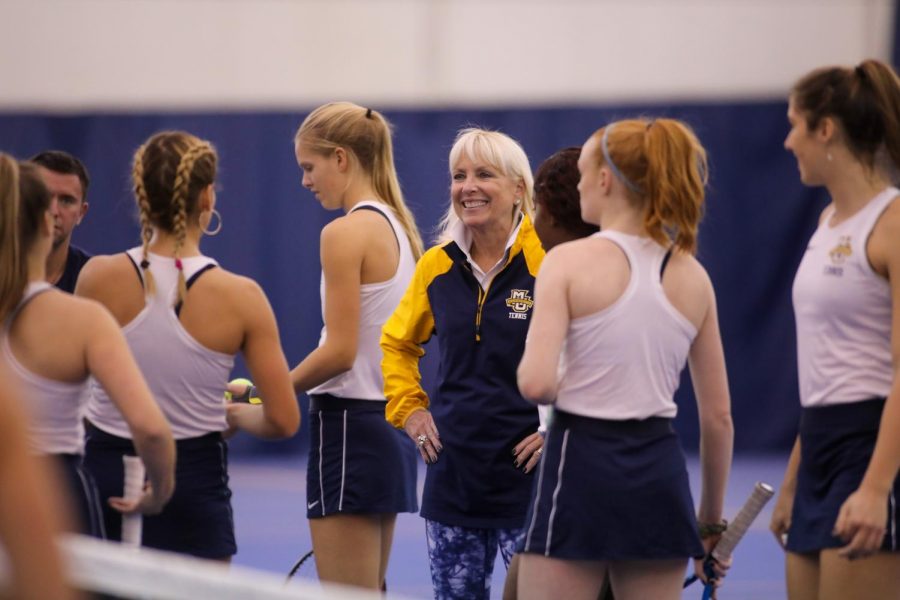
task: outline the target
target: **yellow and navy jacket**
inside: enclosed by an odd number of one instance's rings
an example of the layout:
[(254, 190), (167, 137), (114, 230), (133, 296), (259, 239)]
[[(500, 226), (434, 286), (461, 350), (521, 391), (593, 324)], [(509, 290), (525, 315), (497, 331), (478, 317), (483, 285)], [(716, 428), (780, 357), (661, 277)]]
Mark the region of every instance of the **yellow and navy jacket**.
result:
[[(514, 466), (513, 446), (538, 429), (538, 410), (520, 396), (515, 375), (523, 352), (533, 306), (534, 281), (544, 253), (529, 217), (525, 216), (509, 252), (505, 265), (484, 290), (479, 284), (464, 253), (454, 241), (429, 249), (418, 262), (412, 281), (395, 312), (384, 325), (381, 339), (387, 420), (401, 429), (412, 412), (428, 407), (436, 423), (443, 449), (436, 463), (428, 466), (421, 513), (423, 517), (449, 525), (476, 528), (522, 528), (530, 499), (531, 477)], [(422, 389), (418, 361), (425, 354), (422, 346), (436, 333), (440, 354), (438, 379), (433, 399)]]

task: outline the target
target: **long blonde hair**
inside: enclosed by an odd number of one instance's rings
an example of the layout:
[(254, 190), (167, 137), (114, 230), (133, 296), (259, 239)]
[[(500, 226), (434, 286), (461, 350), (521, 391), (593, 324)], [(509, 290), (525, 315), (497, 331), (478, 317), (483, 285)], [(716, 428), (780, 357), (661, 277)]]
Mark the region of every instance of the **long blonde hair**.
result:
[(413, 214), (405, 203), (396, 172), (393, 155), (390, 123), (377, 111), (365, 108), (349, 102), (334, 102), (319, 107), (307, 116), (296, 133), (294, 139), (295, 147), (302, 145), (319, 154), (328, 156), (337, 148), (344, 148), (353, 158), (370, 182), (378, 198), (393, 209), (409, 240), (414, 257), (418, 259), (423, 252), (423, 244)]
[[(148, 254), (154, 226), (175, 236), (175, 265), (180, 265), (180, 251), (186, 238), (188, 219), (199, 215), (198, 199), (202, 190), (214, 183), (217, 169), (217, 156), (213, 145), (181, 130), (156, 133), (135, 152), (132, 177), (136, 201), (138, 206), (143, 248), (141, 267), (144, 274), (148, 294), (153, 293), (155, 286), (149, 267)], [(183, 271), (179, 266), (177, 304), (183, 302), (187, 290)]]
[(40, 225), (51, 204), (51, 196), (36, 167), (29, 163), (20, 163), (8, 154), (0, 153), (0, 323), (20, 302), (28, 282), (28, 252), (37, 238)]
[[(449, 169), (451, 174), (461, 156), (465, 155), (471, 159), (478, 158), (485, 161), (505, 176), (522, 182), (524, 189), (523, 200), (518, 209), (533, 219), (534, 205), (533, 195), (534, 179), (528, 158), (524, 150), (516, 140), (503, 133), (470, 126), (459, 131), (449, 154)], [(449, 230), (459, 220), (451, 201), (447, 211), (439, 223), (436, 237), (438, 243), (449, 240)]]

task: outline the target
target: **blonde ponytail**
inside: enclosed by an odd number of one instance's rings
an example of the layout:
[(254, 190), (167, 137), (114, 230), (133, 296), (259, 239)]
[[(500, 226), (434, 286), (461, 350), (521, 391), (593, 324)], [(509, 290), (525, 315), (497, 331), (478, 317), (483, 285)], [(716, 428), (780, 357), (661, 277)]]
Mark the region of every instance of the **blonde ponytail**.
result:
[(409, 240), (413, 255), (417, 260), (424, 252), (423, 242), (413, 214), (406, 204), (401, 190), (394, 163), (390, 125), (378, 111), (371, 111), (371, 115), (367, 118), (374, 120), (379, 124), (377, 135), (380, 139), (379, 148), (375, 151), (372, 169), (372, 180), (375, 191), (384, 202), (393, 209)]
[(46, 223), (47, 216), (51, 203), (51, 196), (36, 166), (28, 162), (20, 163), (10, 156), (0, 152), (0, 229), (0, 322), (8, 316), (20, 302), (29, 280), (28, 256)]
[(318, 154), (328, 155), (338, 148), (343, 148), (351, 155), (365, 175), (369, 177), (373, 190), (380, 200), (392, 208), (409, 240), (414, 255), (417, 259), (423, 252), (423, 244), (413, 214), (405, 203), (395, 168), (391, 136), (391, 126), (381, 113), (370, 108), (365, 108), (349, 102), (334, 102), (319, 107), (308, 115), (295, 134), (295, 146), (302, 144)]
[(27, 268), (19, 232), (20, 226), (19, 171), (18, 162), (9, 155), (0, 153), (0, 215), (0, 322), (2, 322), (19, 303), (27, 283)]

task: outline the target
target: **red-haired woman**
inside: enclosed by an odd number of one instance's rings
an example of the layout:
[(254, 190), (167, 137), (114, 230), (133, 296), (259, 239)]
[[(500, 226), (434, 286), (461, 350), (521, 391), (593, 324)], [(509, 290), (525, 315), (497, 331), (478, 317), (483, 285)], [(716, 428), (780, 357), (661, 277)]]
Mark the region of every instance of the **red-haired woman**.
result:
[[(548, 254), (535, 285), (535, 314), (517, 378), (523, 395), (534, 402), (555, 404), (528, 519), (519, 578), (521, 598), (558, 597), (596, 599), (607, 570), (616, 599), (680, 599), (685, 563), (693, 556), (697, 573), (702, 574), (702, 559), (718, 538), (714, 535), (702, 540), (698, 532), (720, 523), (733, 439), (729, 397), (713, 289), (706, 272), (693, 255), (704, 196), (706, 152), (689, 128), (676, 120), (624, 120), (599, 129), (585, 142), (579, 161), (582, 218), (601, 227), (600, 233), (559, 246)], [(703, 488), (696, 518), (682, 451), (671, 423), (677, 410), (673, 397), (682, 369), (689, 360), (700, 415)], [(566, 367), (559, 376), (560, 358)]]

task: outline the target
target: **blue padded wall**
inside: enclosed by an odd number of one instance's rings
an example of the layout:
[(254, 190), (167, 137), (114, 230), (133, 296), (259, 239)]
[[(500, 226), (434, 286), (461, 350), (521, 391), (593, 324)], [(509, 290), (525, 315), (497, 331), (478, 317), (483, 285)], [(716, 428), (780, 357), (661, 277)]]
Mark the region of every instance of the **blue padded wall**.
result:
[[(684, 119), (694, 127), (710, 154), (711, 177), (706, 216), (701, 229), (699, 255), (715, 284), (732, 393), (737, 450), (763, 452), (788, 449), (795, 435), (798, 415), (794, 328), (789, 292), (793, 275), (826, 197), (823, 191), (806, 189), (800, 184), (794, 159), (781, 146), (787, 130), (785, 102), (484, 110), (407, 110), (385, 111), (395, 126), (396, 161), (404, 191), (427, 238), (448, 203), (447, 155), (456, 131), (469, 123), (499, 129), (521, 141), (535, 169), (542, 159), (561, 147), (581, 144), (592, 131), (610, 120), (638, 115), (669, 116)], [(277, 316), (288, 361), (293, 365), (315, 346), (320, 328), (318, 232), (331, 218), (300, 185), (300, 173), (293, 158), (292, 136), (304, 113), (240, 112), (220, 113), (87, 114), (71, 116), (13, 113), (0, 114), (0, 149), (22, 158), (47, 148), (65, 149), (84, 159), (92, 175), (89, 215), (75, 233), (75, 243), (95, 253), (112, 253), (138, 244), (138, 233), (129, 186), (130, 162), (134, 149), (151, 134), (162, 129), (184, 129), (213, 142), (221, 153), (219, 207), (225, 221), (221, 235), (204, 240), (204, 251), (218, 259), (224, 267), (258, 280), (268, 294)], [(679, 390), (680, 411), (677, 426), (687, 449), (697, 448), (698, 424), (687, 377)], [(233, 444), (237, 451), (294, 451), (306, 447), (305, 430), (293, 440), (272, 445), (240, 436)], [(427, 384), (434, 378), (434, 356), (427, 357), (424, 371)]]

